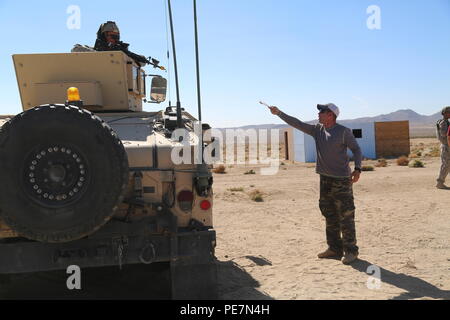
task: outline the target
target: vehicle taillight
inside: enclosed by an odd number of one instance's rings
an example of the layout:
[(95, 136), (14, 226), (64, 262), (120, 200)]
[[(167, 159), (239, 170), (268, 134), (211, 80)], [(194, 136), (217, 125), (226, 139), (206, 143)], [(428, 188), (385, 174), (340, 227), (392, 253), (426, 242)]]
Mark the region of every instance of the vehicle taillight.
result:
[(211, 204), (210, 201), (206, 200), (204, 200), (200, 203), (200, 207), (202, 210), (206, 210), (205, 211), (210, 209), (211, 208)]
[(178, 195), (178, 201), (180, 202), (184, 202), (188, 201), (192, 202), (193, 200), (194, 195), (193, 194), (191, 191), (181, 191)]
[(185, 190), (180, 192), (177, 197), (179, 206), (183, 211), (188, 211), (192, 209), (193, 202), (194, 196), (192, 191), (189, 191)]

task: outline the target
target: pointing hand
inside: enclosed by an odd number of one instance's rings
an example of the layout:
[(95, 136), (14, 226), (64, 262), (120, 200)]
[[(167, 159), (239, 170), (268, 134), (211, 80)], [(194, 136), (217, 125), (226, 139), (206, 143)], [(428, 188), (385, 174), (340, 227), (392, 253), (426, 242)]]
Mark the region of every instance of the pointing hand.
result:
[(272, 114), (274, 115), (278, 115), (282, 112), (275, 106), (269, 106), (269, 108)]

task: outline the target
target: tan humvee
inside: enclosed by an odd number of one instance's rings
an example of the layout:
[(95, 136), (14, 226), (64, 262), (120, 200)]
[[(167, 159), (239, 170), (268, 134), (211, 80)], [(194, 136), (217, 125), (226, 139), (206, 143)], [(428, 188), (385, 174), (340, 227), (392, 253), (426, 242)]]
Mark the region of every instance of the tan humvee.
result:
[[(143, 112), (143, 101), (146, 97), (146, 72), (122, 51), (48, 54), (16, 54), (13, 58), (23, 111), (20, 115), (0, 117), (0, 203), (0, 255), (5, 263), (0, 264), (0, 274), (24, 273), (67, 268), (71, 264), (88, 267), (170, 261), (173, 274), (174, 298), (214, 297), (215, 268), (211, 267), (214, 256), (215, 238), (212, 216), (212, 179), (209, 166), (202, 164), (174, 165), (171, 152), (182, 144), (170, 136), (176, 127), (175, 112), (170, 106), (164, 111)], [(165, 99), (166, 79), (154, 75), (151, 88), (151, 102), (162, 103)], [(194, 132), (195, 118), (183, 111), (183, 123), (189, 136), (190, 150), (199, 142)], [(81, 101), (67, 101), (68, 88), (77, 88)], [(195, 276), (192, 270), (197, 270), (200, 274)]]

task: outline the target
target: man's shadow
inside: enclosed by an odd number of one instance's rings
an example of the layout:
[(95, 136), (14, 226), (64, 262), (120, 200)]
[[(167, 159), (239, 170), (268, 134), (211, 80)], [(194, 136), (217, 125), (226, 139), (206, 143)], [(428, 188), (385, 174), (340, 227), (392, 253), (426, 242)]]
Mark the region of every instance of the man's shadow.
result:
[[(431, 284), (419, 278), (403, 274), (396, 273), (377, 266), (380, 268), (380, 280), (385, 283), (395, 286), (406, 291), (398, 296), (393, 298), (393, 300), (401, 300), (428, 297), (436, 299), (450, 299), (450, 290), (442, 290)], [(364, 260), (358, 260), (351, 264), (351, 267), (361, 272), (366, 273), (368, 267), (374, 264)]]

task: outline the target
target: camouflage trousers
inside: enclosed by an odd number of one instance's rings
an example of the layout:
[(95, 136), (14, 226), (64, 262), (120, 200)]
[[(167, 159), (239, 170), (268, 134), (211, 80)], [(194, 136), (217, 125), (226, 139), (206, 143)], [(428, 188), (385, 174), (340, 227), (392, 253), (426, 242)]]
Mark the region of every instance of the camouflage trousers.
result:
[(341, 254), (342, 251), (354, 253), (358, 252), (358, 248), (356, 245), (356, 235), (354, 218), (355, 214), (355, 210), (352, 183), (350, 178), (334, 178), (320, 175), (320, 195), (319, 206), (322, 213), (326, 220), (326, 233), (327, 243), (330, 249)]
[(447, 176), (450, 171), (450, 147), (447, 146), (442, 144), (441, 147), (441, 166), (439, 176), (437, 180), (438, 182), (443, 183), (444, 183)]

